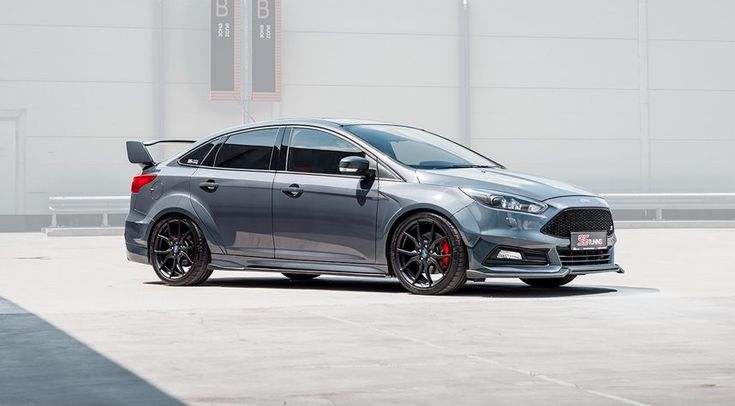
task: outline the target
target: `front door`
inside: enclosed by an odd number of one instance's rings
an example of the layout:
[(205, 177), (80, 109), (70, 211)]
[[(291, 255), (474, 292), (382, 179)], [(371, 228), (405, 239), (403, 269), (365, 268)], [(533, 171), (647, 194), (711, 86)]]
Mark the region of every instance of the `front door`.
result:
[(276, 258), (287, 259), (359, 263), (375, 263), (375, 246), (378, 180), (340, 174), (338, 168), (339, 161), (346, 156), (365, 156), (364, 152), (347, 140), (334, 134), (310, 128), (292, 128), (286, 156), (286, 170), (277, 172), (273, 186), (273, 231)]
[(190, 190), (193, 198), (201, 204), (197, 212), (205, 226), (213, 227), (215, 232), (220, 236), (223, 246), (227, 254), (273, 258), (272, 215), (272, 195), (271, 190), (275, 172), (270, 169), (273, 148), (280, 128), (269, 128), (246, 131), (229, 136), (219, 148), (214, 151), (213, 167), (207, 166), (200, 167), (191, 178)]

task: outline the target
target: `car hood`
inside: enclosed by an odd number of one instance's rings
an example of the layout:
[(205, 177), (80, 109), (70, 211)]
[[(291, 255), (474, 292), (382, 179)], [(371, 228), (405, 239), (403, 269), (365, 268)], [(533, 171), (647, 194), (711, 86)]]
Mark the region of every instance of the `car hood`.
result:
[(483, 189), (507, 193), (542, 201), (557, 197), (570, 196), (598, 196), (595, 194), (572, 185), (557, 181), (525, 174), (517, 173), (502, 169), (488, 168), (456, 168), (452, 169), (428, 170), (417, 170), (418, 181), (425, 184)]

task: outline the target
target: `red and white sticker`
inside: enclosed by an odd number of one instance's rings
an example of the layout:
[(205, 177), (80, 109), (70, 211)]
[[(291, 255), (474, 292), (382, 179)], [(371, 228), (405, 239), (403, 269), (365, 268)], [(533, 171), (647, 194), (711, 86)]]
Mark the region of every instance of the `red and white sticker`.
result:
[(607, 244), (607, 233), (603, 231), (599, 232), (578, 232), (580, 233), (573, 232), (571, 236), (571, 245), (573, 250), (596, 249), (606, 248)]

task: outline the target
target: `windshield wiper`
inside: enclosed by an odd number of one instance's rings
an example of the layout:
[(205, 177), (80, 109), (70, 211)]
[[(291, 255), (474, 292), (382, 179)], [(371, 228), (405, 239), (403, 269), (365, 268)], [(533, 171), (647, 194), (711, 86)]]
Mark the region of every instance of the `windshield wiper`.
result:
[(485, 165), (471, 165), (467, 164), (469, 165), (453, 165), (440, 167), (432, 168), (433, 169), (448, 169), (467, 168), (496, 168), (499, 166)]

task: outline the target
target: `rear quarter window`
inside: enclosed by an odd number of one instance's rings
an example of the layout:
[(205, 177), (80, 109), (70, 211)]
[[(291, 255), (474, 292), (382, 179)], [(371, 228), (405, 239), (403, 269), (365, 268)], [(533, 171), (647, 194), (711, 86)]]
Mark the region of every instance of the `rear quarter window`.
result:
[(212, 149), (216, 141), (213, 140), (198, 147), (184, 155), (179, 161), (182, 164), (189, 165), (193, 165), (197, 166), (202, 165), (207, 155)]

